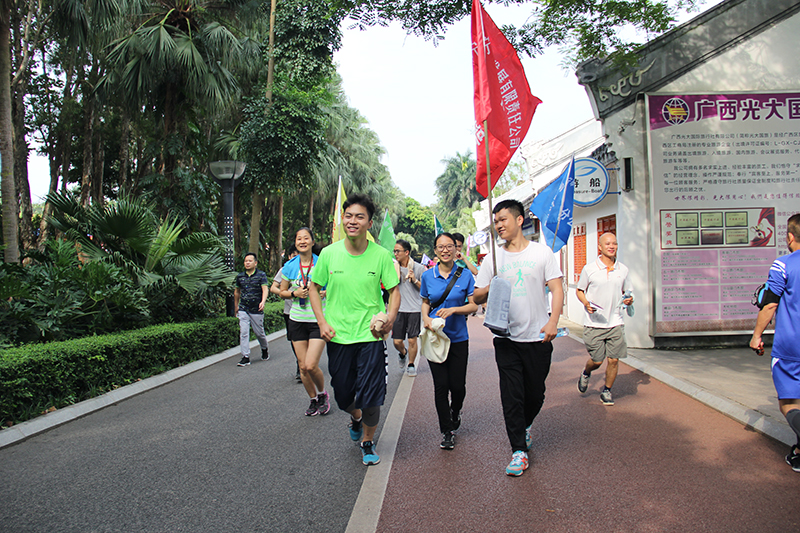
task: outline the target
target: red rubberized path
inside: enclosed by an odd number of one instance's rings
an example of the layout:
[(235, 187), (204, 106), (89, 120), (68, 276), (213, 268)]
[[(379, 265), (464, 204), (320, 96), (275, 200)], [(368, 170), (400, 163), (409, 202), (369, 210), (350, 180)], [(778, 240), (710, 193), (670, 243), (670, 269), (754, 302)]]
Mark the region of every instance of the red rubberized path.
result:
[(529, 469), (517, 479), (503, 473), (511, 455), (503, 423), (491, 335), (482, 325), (482, 319), (470, 317), (470, 366), (463, 422), (453, 451), (440, 450), (431, 376), (427, 362), (422, 362), (411, 394), (377, 528), (378, 532), (507, 532), (524, 531), (563, 532), (800, 532), (800, 474), (793, 472), (783, 460), (789, 449), (654, 379), (623, 364), (613, 390), (616, 406), (603, 406), (598, 398), (606, 365), (593, 374), (587, 393), (581, 396), (575, 384), (587, 357), (583, 344), (568, 338), (556, 339), (544, 408), (534, 423), (534, 442)]

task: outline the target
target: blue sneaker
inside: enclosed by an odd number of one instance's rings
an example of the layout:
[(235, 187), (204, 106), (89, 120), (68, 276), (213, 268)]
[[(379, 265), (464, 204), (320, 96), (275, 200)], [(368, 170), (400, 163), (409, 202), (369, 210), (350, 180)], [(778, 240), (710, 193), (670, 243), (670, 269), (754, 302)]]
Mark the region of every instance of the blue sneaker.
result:
[(532, 446), (533, 440), (531, 432), (531, 426), (527, 426), (525, 433), (526, 445), (528, 449), (529, 450), (530, 450)]
[(512, 460), (506, 468), (506, 474), (513, 477), (521, 476), (523, 472), (527, 469), (529, 465), (527, 453), (522, 451), (515, 451), (512, 456)]
[(356, 421), (351, 415), (351, 421), (349, 426), (350, 436), (353, 441), (357, 441), (360, 440), (363, 434), (362, 421), (360, 420)]
[(372, 465), (376, 465), (380, 462), (380, 458), (375, 451), (373, 441), (365, 441), (361, 443), (362, 459), (363, 464), (368, 466)]

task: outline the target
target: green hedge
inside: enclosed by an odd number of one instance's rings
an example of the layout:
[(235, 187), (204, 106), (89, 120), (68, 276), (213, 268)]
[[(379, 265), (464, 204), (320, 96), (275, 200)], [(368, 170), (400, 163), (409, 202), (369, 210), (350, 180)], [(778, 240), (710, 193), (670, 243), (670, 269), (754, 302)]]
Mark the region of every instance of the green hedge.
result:
[[(44, 344), (34, 344), (0, 351), (0, 424), (7, 425), (20, 422), (34, 417), (51, 407), (60, 408), (104, 393), (119, 387), (225, 350), (238, 345), (239, 328), (237, 318), (226, 317), (181, 324), (165, 324), (114, 334), (96, 336)], [(267, 334), (283, 328), (282, 301), (265, 305), (264, 327)]]

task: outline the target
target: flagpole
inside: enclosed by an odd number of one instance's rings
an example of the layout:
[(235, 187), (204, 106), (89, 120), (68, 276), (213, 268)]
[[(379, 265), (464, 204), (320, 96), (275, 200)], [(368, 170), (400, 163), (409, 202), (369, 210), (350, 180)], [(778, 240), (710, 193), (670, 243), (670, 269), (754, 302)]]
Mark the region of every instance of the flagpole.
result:
[(493, 272), (496, 277), (497, 275), (496, 244), (493, 225), (492, 188), (490, 168), (490, 154), (489, 143), (488, 120), (484, 120), (484, 138), (486, 150), (486, 162), (487, 188), (488, 192), (487, 196), (489, 212), (489, 223), (491, 246), (492, 252)]

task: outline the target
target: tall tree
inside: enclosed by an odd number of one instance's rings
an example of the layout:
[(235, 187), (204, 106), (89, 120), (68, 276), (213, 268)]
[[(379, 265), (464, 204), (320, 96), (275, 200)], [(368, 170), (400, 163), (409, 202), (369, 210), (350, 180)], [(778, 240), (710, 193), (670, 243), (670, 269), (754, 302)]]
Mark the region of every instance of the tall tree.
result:
[(477, 163), (469, 150), (465, 154), (458, 153), (441, 161), (445, 164), (445, 170), (435, 181), (437, 195), (442, 212), (438, 214), (443, 220), (447, 219), (447, 225), (454, 225), (462, 209), (471, 207), (476, 202), (482, 201), (483, 197), (477, 192), (475, 179), (477, 168)]
[(119, 87), (130, 103), (154, 112), (162, 125), (161, 171), (166, 179), (167, 190), (162, 193), (169, 195), (175, 186), (175, 170), (181, 161), (182, 149), (181, 134), (185, 133), (188, 115), (187, 110), (193, 105), (200, 105), (212, 112), (225, 107), (236, 100), (238, 85), (232, 70), (249, 65), (260, 65), (260, 47), (248, 39), (233, 22), (239, 9), (245, 4), (243, 0), (154, 0), (143, 3), (140, 12), (134, 12), (132, 31), (116, 41), (108, 57), (113, 70), (101, 83), (109, 89)]
[(16, 207), (17, 197), (14, 176), (14, 161), (12, 143), (13, 128), (12, 123), (12, 104), (10, 83), (11, 79), (11, 61), (10, 28), (12, 4), (11, 0), (0, 0), (0, 163), (2, 170), (1, 192), (2, 196), (2, 218), (4, 253), (4, 261), (9, 262), (19, 262), (18, 223)]
[(403, 216), (399, 217), (395, 226), (396, 234), (404, 233), (412, 235), (419, 248), (419, 252), (426, 254), (430, 257), (434, 257), (433, 248), (433, 240), (435, 236), (434, 225), (434, 214), (430, 207), (423, 206), (415, 199), (408, 197), (405, 200), (405, 211)]
[[(330, 98), (325, 86), (334, 70), (332, 59), (333, 52), (340, 47), (339, 17), (332, 13), (325, 2), (311, 3), (301, 0), (279, 0), (277, 7), (274, 56), (275, 66), (273, 97), (269, 102), (261, 96), (251, 98), (247, 106), (247, 120), (242, 127), (242, 145), (248, 161), (248, 178), (256, 194), (261, 193), (280, 204), (278, 212), (282, 210), (282, 195), (300, 192), (312, 182), (314, 158), (321, 148), (325, 124), (323, 106)], [(270, 230), (272, 244), (270, 261), (271, 267), (276, 268), (282, 249), (282, 234), (279, 221), (274, 221)], [(251, 224), (251, 235), (260, 235), (260, 220), (253, 218)]]

